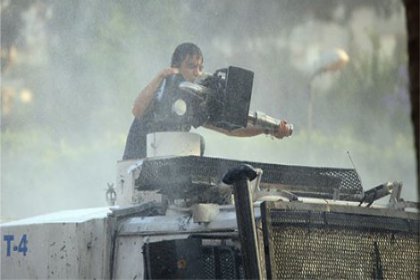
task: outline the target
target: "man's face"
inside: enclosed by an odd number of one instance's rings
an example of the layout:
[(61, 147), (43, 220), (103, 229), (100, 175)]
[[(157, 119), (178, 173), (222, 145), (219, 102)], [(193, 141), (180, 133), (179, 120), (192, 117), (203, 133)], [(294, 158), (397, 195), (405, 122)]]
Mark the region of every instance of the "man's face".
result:
[(180, 73), (182, 74), (185, 80), (192, 82), (199, 76), (202, 74), (203, 66), (203, 60), (201, 56), (195, 55), (188, 55), (181, 64), (179, 68)]

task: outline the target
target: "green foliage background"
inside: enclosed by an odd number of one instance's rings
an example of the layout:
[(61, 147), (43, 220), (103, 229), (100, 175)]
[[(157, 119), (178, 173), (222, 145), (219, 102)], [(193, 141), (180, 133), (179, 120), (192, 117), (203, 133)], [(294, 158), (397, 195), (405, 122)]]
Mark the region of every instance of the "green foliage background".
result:
[[(206, 138), (206, 156), (271, 162), (283, 164), (352, 167), (348, 154), (353, 159), (366, 189), (389, 180), (403, 181), (405, 188), (403, 194), (409, 200), (416, 200), (413, 134), (409, 116), (406, 41), (402, 7), (400, 1), (336, 1), (328, 0), (306, 1), (201, 1), (145, 1), (53, 0), (23, 1), (2, 1), (2, 103), (1, 144), (1, 220), (9, 220), (58, 210), (105, 205), (105, 191), (107, 182), (114, 182), (116, 161), (120, 160), (131, 119), (131, 104), (136, 95), (160, 69), (167, 66), (174, 47), (180, 42), (193, 41), (201, 47), (205, 56), (205, 70), (209, 72), (231, 65), (248, 68), (255, 72), (251, 110), (260, 110), (278, 118), (286, 118), (296, 126), (293, 137), (279, 141), (263, 136), (246, 139), (231, 138), (200, 128), (196, 131)], [(341, 47), (349, 53), (350, 63), (339, 73), (325, 74), (316, 78), (311, 85), (314, 102), (314, 130), (307, 130), (308, 73), (296, 66), (296, 58), (290, 51), (296, 28), (313, 23), (322, 26), (333, 26), (342, 31), (340, 42), (323, 29), (306, 36), (299, 47), (303, 52), (313, 44), (326, 49)], [(366, 9), (376, 20), (368, 21), (364, 29), (352, 29), (355, 13)], [(381, 50), (386, 48), (381, 23), (395, 31), (388, 33), (396, 44), (391, 55), (384, 56)], [(25, 104), (19, 101), (18, 94), (21, 89), (31, 89), (34, 101)], [(6, 64), (4, 51), (13, 47), (19, 52), (14, 63)], [(5, 103), (4, 94), (6, 88), (13, 88), (16, 93), (11, 103)], [(364, 35), (363, 44), (354, 37)], [(12, 109), (9, 114), (4, 109), (7, 104)]]

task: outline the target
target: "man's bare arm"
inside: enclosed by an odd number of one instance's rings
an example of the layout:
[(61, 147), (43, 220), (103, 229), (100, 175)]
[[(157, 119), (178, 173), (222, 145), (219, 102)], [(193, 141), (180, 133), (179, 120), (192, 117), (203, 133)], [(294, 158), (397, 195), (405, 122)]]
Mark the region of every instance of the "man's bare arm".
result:
[(170, 75), (176, 74), (179, 72), (177, 68), (165, 68), (155, 76), (155, 77), (139, 94), (136, 98), (133, 105), (132, 111), (133, 115), (137, 118), (141, 118), (144, 114), (151, 103), (153, 99), (154, 95), (164, 79)]
[(242, 137), (250, 137), (259, 135), (264, 133), (264, 130), (260, 128), (252, 126), (247, 126), (246, 128), (242, 128), (236, 129), (231, 131), (208, 124), (206, 124), (202, 126), (206, 128), (207, 128), (229, 136)]
[(266, 129), (248, 124), (247, 127), (243, 128), (236, 129), (231, 131), (227, 130), (208, 124), (203, 125), (204, 127), (224, 134), (229, 136), (242, 137), (250, 137), (259, 135), (264, 134), (268, 134), (280, 139), (284, 137), (292, 135), (291, 134), (291, 132), (288, 126), (286, 121), (282, 120), (279, 125), (277, 130), (267, 131)]

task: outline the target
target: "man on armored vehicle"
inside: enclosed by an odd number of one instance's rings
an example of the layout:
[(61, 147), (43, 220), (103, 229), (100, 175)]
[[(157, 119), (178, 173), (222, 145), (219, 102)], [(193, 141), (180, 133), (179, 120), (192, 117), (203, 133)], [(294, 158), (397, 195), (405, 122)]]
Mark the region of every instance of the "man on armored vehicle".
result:
[[(179, 84), (184, 81), (192, 83), (202, 76), (203, 72), (203, 55), (199, 47), (192, 43), (182, 43), (176, 47), (171, 60), (171, 66), (160, 71), (139, 94), (134, 101), (132, 112), (135, 118), (130, 128), (123, 157), (123, 160), (143, 158), (146, 157), (146, 141), (148, 133), (167, 131), (189, 131), (191, 126), (196, 127), (202, 126), (225, 134), (230, 136), (247, 137), (255, 136), (265, 133), (280, 139), (286, 136), (290, 136), (292, 132), (292, 128), (285, 120), (280, 121), (270, 128), (259, 126), (254, 122), (246, 122), (243, 127), (227, 128), (220, 126), (216, 126), (209, 121), (209, 117), (204, 114), (200, 105), (200, 98), (186, 93), (179, 89)], [(187, 103), (176, 103), (176, 95), (182, 95), (183, 99), (187, 99)], [(186, 114), (182, 114), (186, 106), (194, 107), (193, 112)], [(252, 88), (252, 79), (253, 75), (251, 75), (250, 85)], [(172, 105), (178, 104), (178, 110)], [(196, 104), (193, 106), (189, 104)]]

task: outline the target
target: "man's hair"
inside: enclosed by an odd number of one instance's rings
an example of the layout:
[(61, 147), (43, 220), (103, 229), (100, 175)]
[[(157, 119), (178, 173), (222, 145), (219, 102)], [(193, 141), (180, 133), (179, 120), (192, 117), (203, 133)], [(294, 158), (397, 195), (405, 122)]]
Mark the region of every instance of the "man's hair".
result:
[(171, 67), (180, 67), (182, 62), (183, 62), (188, 55), (192, 56), (196, 55), (202, 58), (203, 61), (203, 56), (201, 51), (199, 47), (192, 43), (190, 43), (186, 42), (188, 43), (183, 43), (177, 46), (172, 56), (171, 63)]

